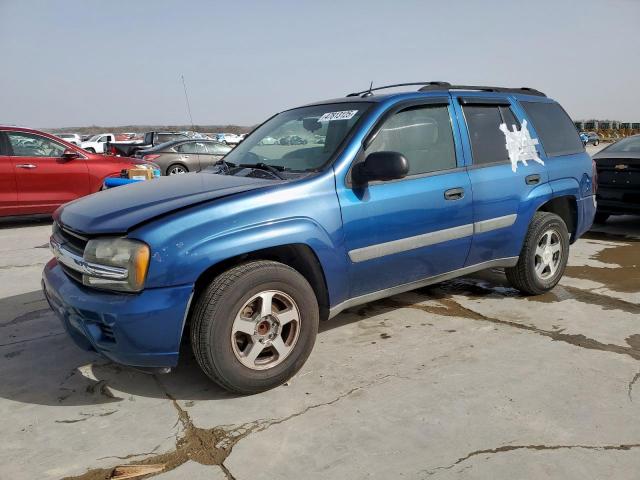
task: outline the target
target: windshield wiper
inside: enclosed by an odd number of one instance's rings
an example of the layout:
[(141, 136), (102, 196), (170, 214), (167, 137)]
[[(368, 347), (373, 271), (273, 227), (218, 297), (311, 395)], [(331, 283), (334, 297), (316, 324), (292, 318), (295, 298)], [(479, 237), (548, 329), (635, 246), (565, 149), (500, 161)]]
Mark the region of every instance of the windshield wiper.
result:
[(286, 179), (279, 173), (286, 170), (286, 168), (282, 166), (276, 166), (267, 164), (262, 162), (259, 162), (255, 164), (240, 164), (239, 167), (253, 168), (267, 171), (271, 173), (279, 179), (284, 180)]

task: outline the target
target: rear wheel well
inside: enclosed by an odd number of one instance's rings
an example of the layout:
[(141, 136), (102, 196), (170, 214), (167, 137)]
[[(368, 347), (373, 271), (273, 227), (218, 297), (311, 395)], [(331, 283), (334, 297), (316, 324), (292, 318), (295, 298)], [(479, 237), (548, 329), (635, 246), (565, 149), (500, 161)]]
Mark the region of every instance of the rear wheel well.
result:
[(566, 225), (571, 238), (571, 244), (575, 239), (575, 235), (577, 223), (577, 203), (574, 197), (570, 196), (563, 196), (561, 197), (553, 198), (541, 206), (537, 211), (543, 211), (553, 213), (561, 217)]
[(194, 300), (191, 305), (195, 305), (195, 300), (206, 288), (216, 276), (238, 264), (261, 260), (270, 260), (280, 262), (293, 268), (305, 277), (311, 286), (316, 296), (320, 311), (320, 320), (328, 319), (329, 311), (329, 303), (328, 292), (322, 266), (312, 249), (304, 244), (289, 244), (250, 252), (227, 259), (212, 266), (203, 272), (197, 280), (194, 289)]

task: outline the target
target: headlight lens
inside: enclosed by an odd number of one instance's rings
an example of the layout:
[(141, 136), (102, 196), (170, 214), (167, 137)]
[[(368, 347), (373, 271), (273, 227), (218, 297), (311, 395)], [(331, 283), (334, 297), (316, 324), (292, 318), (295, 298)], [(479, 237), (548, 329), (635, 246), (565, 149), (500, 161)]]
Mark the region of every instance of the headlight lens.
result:
[(112, 239), (94, 239), (89, 241), (85, 247), (84, 256), (85, 261), (99, 266), (114, 267), (121, 269), (126, 269), (126, 279), (110, 278), (118, 275), (109, 275), (108, 272), (102, 273), (98, 271), (94, 274), (83, 274), (83, 284), (93, 287), (126, 292), (136, 292), (142, 290), (148, 269), (150, 256), (150, 249), (144, 242), (122, 238), (114, 238)]

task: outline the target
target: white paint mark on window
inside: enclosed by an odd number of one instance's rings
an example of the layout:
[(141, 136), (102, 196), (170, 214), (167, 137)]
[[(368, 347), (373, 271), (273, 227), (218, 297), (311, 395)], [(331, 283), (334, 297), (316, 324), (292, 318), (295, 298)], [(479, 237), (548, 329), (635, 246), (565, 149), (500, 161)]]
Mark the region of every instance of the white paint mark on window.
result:
[(499, 129), (504, 133), (506, 141), (506, 147), (512, 167), (512, 171), (516, 172), (518, 166), (518, 162), (522, 162), (526, 166), (528, 165), (527, 161), (531, 160), (544, 165), (544, 161), (539, 156), (536, 147), (539, 143), (538, 139), (532, 138), (527, 127), (527, 122), (525, 118), (519, 131), (516, 125), (512, 125), (513, 131), (509, 130), (505, 123), (500, 124)]

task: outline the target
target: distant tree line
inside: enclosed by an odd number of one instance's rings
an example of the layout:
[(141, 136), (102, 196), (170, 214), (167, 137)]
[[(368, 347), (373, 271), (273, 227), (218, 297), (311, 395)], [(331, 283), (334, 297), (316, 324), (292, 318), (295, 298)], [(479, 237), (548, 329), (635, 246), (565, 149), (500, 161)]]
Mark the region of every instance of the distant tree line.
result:
[(237, 125), (197, 125), (193, 126), (189, 125), (131, 125), (106, 127), (102, 126), (93, 125), (82, 127), (72, 127), (49, 129), (42, 129), (52, 133), (77, 133), (83, 135), (106, 132), (115, 134), (128, 132), (137, 133), (142, 133), (152, 131), (194, 131), (202, 133), (216, 133), (221, 132), (239, 134), (250, 132), (254, 127), (241, 126)]

